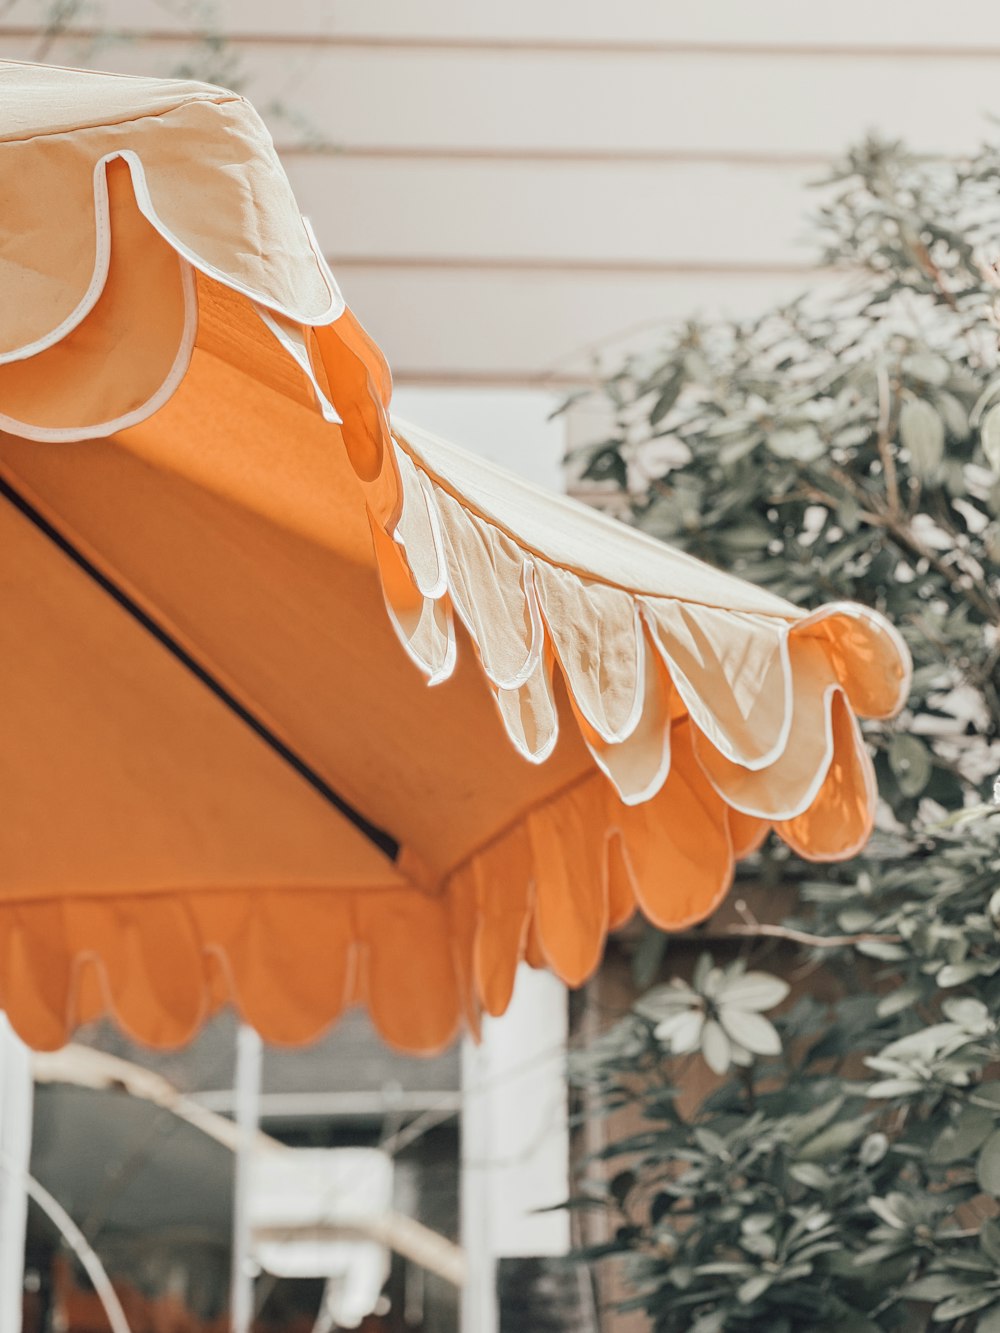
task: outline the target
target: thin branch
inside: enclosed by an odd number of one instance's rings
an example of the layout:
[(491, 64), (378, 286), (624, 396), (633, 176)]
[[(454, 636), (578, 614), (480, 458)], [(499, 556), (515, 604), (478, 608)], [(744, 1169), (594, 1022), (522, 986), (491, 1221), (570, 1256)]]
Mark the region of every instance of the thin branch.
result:
[(896, 467), (890, 444), (889, 437), (892, 409), (892, 393), (888, 373), (884, 365), (879, 363), (876, 372), (879, 408), (877, 431), (877, 447), (884, 473), (888, 505), (891, 513), (896, 514), (900, 513), (900, 497)]
[(722, 934), (745, 937), (764, 937), (781, 939), (811, 947), (822, 948), (838, 948), (865, 943), (901, 943), (901, 936), (897, 934), (862, 933), (827, 936), (821, 936), (791, 928), (758, 922), (753, 924), (729, 926)]
[(911, 249), (924, 274), (934, 282), (944, 301), (952, 311), (957, 312), (958, 306), (954, 296), (946, 285), (944, 276), (931, 256), (929, 251), (922, 241), (915, 239), (910, 242)]

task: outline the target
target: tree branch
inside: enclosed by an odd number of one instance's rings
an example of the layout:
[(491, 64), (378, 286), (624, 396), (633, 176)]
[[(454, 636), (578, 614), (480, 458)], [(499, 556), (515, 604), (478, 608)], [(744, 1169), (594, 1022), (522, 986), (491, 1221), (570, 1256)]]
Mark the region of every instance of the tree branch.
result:
[(822, 948), (838, 948), (867, 943), (901, 943), (901, 936), (897, 934), (862, 933), (824, 936), (818, 935), (788, 927), (757, 922), (744, 925), (731, 925), (722, 934), (751, 938), (762, 937), (781, 939), (811, 947)]

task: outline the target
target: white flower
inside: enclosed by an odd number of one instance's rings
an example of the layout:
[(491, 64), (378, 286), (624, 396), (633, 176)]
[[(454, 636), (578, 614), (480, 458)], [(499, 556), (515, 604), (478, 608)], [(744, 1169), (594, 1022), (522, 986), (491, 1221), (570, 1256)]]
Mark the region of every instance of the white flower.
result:
[(733, 1064), (745, 1067), (751, 1065), (755, 1056), (779, 1055), (782, 1047), (776, 1028), (760, 1012), (781, 1003), (790, 992), (787, 982), (763, 972), (744, 972), (740, 963), (725, 969), (710, 965), (708, 957), (703, 957), (695, 971), (694, 986), (676, 979), (668, 985), (653, 988), (635, 1008), (654, 1024), (654, 1037), (677, 1056), (700, 1050), (710, 1069), (721, 1075)]

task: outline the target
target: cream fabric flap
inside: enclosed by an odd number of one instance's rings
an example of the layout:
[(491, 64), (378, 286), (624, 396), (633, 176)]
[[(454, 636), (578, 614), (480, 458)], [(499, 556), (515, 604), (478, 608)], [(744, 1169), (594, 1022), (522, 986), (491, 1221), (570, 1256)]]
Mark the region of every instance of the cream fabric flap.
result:
[[(669, 567), (674, 553), (617, 524), (614, 539), (619, 546), (634, 536), (645, 560), (643, 584), (631, 589), (609, 577), (623, 562), (606, 560), (603, 545), (592, 548), (584, 566), (566, 567), (519, 536), (526, 484), (512, 477), (505, 500), (500, 469), (489, 469), (490, 509), (505, 516), (504, 525), (487, 516), (424, 461), (422, 436), (396, 438), (405, 506), (394, 536), (419, 597), (439, 586), (438, 548), (443, 549), (445, 582), (439, 597), (458, 614), (473, 640), (511, 740), (528, 760), (541, 763), (556, 743), (558, 723), (550, 672), (555, 664), (564, 678), (575, 719), (590, 753), (627, 807), (651, 800), (671, 772), (671, 737), (677, 720), (691, 719), (691, 756), (726, 807), (751, 820), (788, 823), (808, 811), (835, 765), (837, 745), (853, 752), (842, 772), (867, 789), (871, 760), (843, 722), (834, 723), (838, 707), (887, 716), (900, 707), (909, 683), (909, 658), (901, 639), (876, 612), (840, 603), (807, 616), (788, 604), (785, 616), (752, 609), (753, 590), (726, 609), (732, 577), (699, 565), (697, 583), (706, 601), (648, 594), (663, 576), (654, 566), (658, 553)], [(575, 505), (546, 495), (550, 524), (570, 528), (578, 519)], [(440, 680), (444, 651), (435, 653), (435, 678)], [(416, 661), (412, 630), (403, 639)], [(444, 446), (434, 442), (436, 464)]]
[(185, 373), (198, 327), (192, 269), (246, 297), (313, 385), (320, 410), (332, 422), (340, 419), (311, 369), (304, 327), (334, 323), (346, 310), (338, 287), (300, 212), (268, 132), (252, 106), (236, 94), (204, 84), (130, 78), (0, 61), (0, 286), (5, 298), (0, 309), (0, 427), (24, 437), (53, 442), (108, 436), (153, 416), (176, 389)]
[(694, 721), (720, 753), (747, 768), (762, 768), (773, 762), (785, 747), (791, 719), (792, 680), (787, 647), (788, 625), (773, 618), (753, 616), (659, 598), (641, 601), (658, 647), (677, 690)]

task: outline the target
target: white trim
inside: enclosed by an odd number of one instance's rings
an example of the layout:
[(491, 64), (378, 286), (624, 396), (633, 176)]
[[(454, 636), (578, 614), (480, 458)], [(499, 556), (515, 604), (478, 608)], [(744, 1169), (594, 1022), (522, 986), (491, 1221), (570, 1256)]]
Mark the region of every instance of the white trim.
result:
[[(105, 161), (120, 157), (127, 163), (131, 171), (136, 200), (140, 211), (169, 244), (194, 267), (225, 286), (293, 321), (313, 326), (333, 323), (343, 314), (346, 307), (341, 293), (335, 283), (330, 302), (325, 311), (319, 315), (298, 311), (273, 300), (233, 278), (201, 257), (177, 237), (165, 224), (156, 211), (151, 198), (142, 161), (133, 149), (124, 149), (106, 156)], [(316, 255), (315, 240), (309, 227), (302, 218), (311, 248)], [(322, 273), (326, 282), (328, 269)]]
[(823, 699), (825, 744), (823, 757), (807, 789), (805, 796), (787, 812), (774, 812), (740, 803), (729, 793), (722, 789), (702, 762), (699, 752), (700, 745), (712, 742), (704, 737), (696, 724), (692, 734), (692, 747), (695, 758), (709, 783), (726, 804), (740, 813), (772, 822), (781, 822), (797, 818), (809, 808), (818, 795), (827, 775), (834, 756), (834, 743), (832, 721), (832, 701), (836, 694), (842, 695), (849, 715), (855, 717), (840, 683), (831, 683), (824, 688)]
[(913, 670), (912, 655), (900, 632), (890, 620), (872, 609), (857, 603), (838, 601), (825, 605), (794, 623), (789, 632), (793, 633), (821, 624), (824, 620), (838, 616), (865, 621), (878, 633), (885, 633), (895, 648), (903, 669), (903, 674), (894, 708), (887, 716), (892, 716), (902, 708), (906, 702), (912, 686)]
[(330, 400), (323, 391), (313, 369), (305, 344), (299, 345), (277, 321), (269, 310), (258, 302), (254, 302), (253, 307), (258, 316), (280, 344), (283, 349), (301, 369), (313, 388), (315, 398), (324, 420), (332, 424), (342, 425), (343, 421)]
[(558, 709), (553, 690), (551, 672), (543, 654), (536, 666), (542, 673), (552, 707), (554, 721), (550, 736), (537, 751), (532, 751), (523, 744), (519, 736), (515, 735), (507, 724), (505, 713), (500, 706), (499, 697), (501, 693), (518, 694), (524, 685), (512, 690), (507, 690), (500, 687), (492, 687), (500, 719), (508, 738), (516, 751), (528, 762), (537, 766), (546, 762), (553, 752), (559, 738), (560, 728)]
[[(758, 771), (771, 766), (783, 753), (788, 743), (793, 717), (794, 682), (788, 645), (790, 626), (786, 625), (779, 630), (777, 649), (781, 668), (784, 702), (782, 722), (775, 739), (768, 751), (750, 761), (738, 751), (699, 692), (676, 663), (664, 641), (649, 602), (653, 599), (642, 597), (641, 602), (653, 641), (676, 689), (697, 727), (725, 757), (749, 771)], [(748, 613), (723, 611), (719, 608), (707, 608), (743, 621), (751, 619)], [(699, 605), (687, 602), (676, 603), (697, 618)], [(761, 624), (773, 630), (774, 620), (761, 617)]]
[(7, 352), (0, 352), (0, 366), (28, 359), (52, 347), (75, 329), (92, 310), (103, 292), (109, 271), (111, 248), (110, 205), (106, 171), (101, 169), (104, 165), (103, 160), (95, 166), (94, 181), (96, 242), (95, 240), (95, 264), (89, 284), (78, 305), (60, 324), (38, 339)]
[[(448, 680), (454, 671), (457, 659), (457, 642), (453, 616), (447, 602), (444, 607), (447, 630), (446, 634), (447, 646), (445, 656), (441, 665), (435, 667), (419, 655), (412, 646), (412, 638), (407, 633), (385, 591), (384, 583), (382, 583), (383, 602), (391, 624), (402, 647), (409, 657), (422, 673), (428, 686), (436, 686)], [(424, 604), (435, 604), (435, 599), (425, 598)]]
[[(526, 656), (514, 675), (508, 678), (499, 678), (485, 663), (479, 637), (471, 616), (456, 593), (453, 582), (445, 565), (450, 603), (456, 615), (466, 629), (476, 648), (480, 666), (488, 681), (497, 689), (516, 690), (527, 683), (540, 661), (545, 642), (545, 630), (532, 583), (526, 585), (524, 572), (529, 560), (522, 547), (515, 542), (522, 559), (520, 585), (527, 607), (531, 629), (531, 641), (526, 647)], [(473, 520), (477, 520), (490, 529), (496, 530), (495, 525), (466, 509), (461, 499), (449, 496)], [(434, 483), (430, 482), (430, 494), (434, 492)]]
[(0, 429), (21, 437), (41, 442), (59, 443), (106, 437), (145, 421), (163, 407), (180, 385), (189, 367), (198, 328), (198, 310), (197, 291), (190, 265), (178, 255), (185, 309), (184, 327), (176, 356), (166, 378), (150, 398), (137, 408), (110, 421), (91, 425), (77, 425), (69, 427), (42, 427), (19, 421), (0, 412)]
[(868, 808), (871, 813), (872, 819), (855, 842), (830, 853), (817, 853), (804, 850), (783, 831), (778, 834), (796, 854), (805, 860), (815, 863), (833, 863), (845, 860), (858, 854), (866, 845), (871, 835), (871, 823), (874, 819), (878, 798), (878, 791), (872, 762), (863, 762), (868, 758), (864, 751), (864, 740), (857, 717), (851, 712), (849, 704), (845, 704), (854, 731), (855, 745), (864, 758), (861, 766), (864, 777)]
[[(670, 715), (669, 689), (667, 693), (665, 720), (660, 756), (657, 768), (645, 787), (638, 791), (627, 795), (622, 792), (618, 782), (603, 755), (583, 736), (584, 741), (595, 762), (614, 787), (623, 805), (630, 807), (642, 805), (657, 795), (669, 777), (672, 765), (672, 737), (673, 721)], [(645, 688), (645, 682), (651, 672), (656, 669), (656, 664), (649, 661), (648, 656), (658, 651), (644, 633), (642, 642), (644, 685), (641, 710), (644, 715), (648, 705)], [(627, 744), (631, 736), (618, 744)], [(671, 681), (668, 672), (666, 680)]]
[[(422, 588), (411, 567), (411, 574), (417, 587), (425, 597), (437, 600), (449, 592), (447, 562), (440, 519), (428, 479), (413, 463), (405, 452), (400, 449), (393, 436), (393, 445), (402, 486), (405, 504), (406, 469), (409, 468), (421, 495), (431, 534), (431, 538), (438, 567), (438, 577), (429, 588)], [(406, 552), (406, 542), (400, 526), (402, 511), (390, 535), (394, 542)]]
[(76, 328), (94, 307), (106, 285), (111, 253), (110, 205), (106, 168), (113, 160), (122, 159), (128, 166), (137, 205), (150, 224), (187, 263), (223, 285), (243, 295), (256, 305), (262, 305), (295, 322), (308, 325), (323, 325), (335, 322), (345, 311), (346, 305), (337, 283), (316, 241), (315, 235), (307, 219), (301, 218), (310, 248), (330, 292), (331, 299), (327, 309), (318, 316), (301, 313), (272, 300), (235, 279), (202, 258), (174, 234), (161, 219), (153, 204), (142, 160), (133, 149), (123, 149), (103, 155), (94, 165), (93, 179), (96, 238), (94, 268), (86, 291), (74, 310), (52, 330), (29, 343), (0, 354), (0, 365), (29, 359), (53, 346)]
[[(448, 591), (447, 567), (438, 513), (422, 473), (418, 471), (404, 451), (398, 447), (395, 437), (391, 437), (396, 464), (400, 479), (402, 500), (395, 523), (382, 529), (400, 550), (402, 558), (416, 589), (428, 600), (440, 600)], [(404, 516), (416, 502), (420, 504), (426, 517), (437, 567), (436, 577), (427, 587), (422, 584), (408, 557), (406, 539), (402, 526)], [(419, 493), (419, 500), (409, 501), (407, 487)]]

